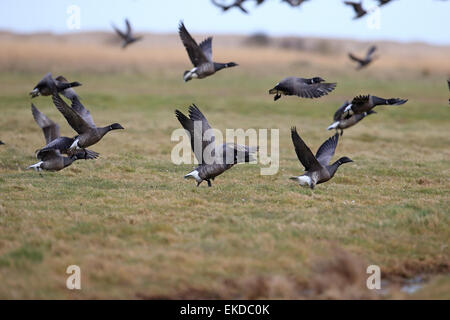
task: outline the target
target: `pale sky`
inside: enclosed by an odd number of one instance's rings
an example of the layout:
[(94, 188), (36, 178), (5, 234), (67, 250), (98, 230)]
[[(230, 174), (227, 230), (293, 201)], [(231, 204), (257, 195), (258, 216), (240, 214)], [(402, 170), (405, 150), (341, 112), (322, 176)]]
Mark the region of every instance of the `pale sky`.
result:
[[(379, 28), (370, 28), (368, 22), (376, 22), (376, 14), (357, 20), (352, 20), (354, 13), (351, 7), (345, 6), (341, 0), (311, 0), (294, 9), (279, 0), (269, 0), (256, 8), (254, 0), (245, 5), (251, 14), (246, 15), (236, 8), (224, 13), (208, 0), (40, 0), (19, 0), (9, 1), (1, 0), (0, 5), (0, 29), (24, 33), (40, 32), (44, 31), (58, 33), (85, 31), (111, 31), (111, 22), (123, 28), (123, 19), (128, 16), (136, 32), (176, 33), (179, 20), (183, 20), (192, 33), (215, 34), (251, 34), (257, 32), (264, 32), (271, 36), (284, 35), (349, 38), (365, 40), (421, 41), (435, 44), (450, 45), (450, 1), (430, 0), (395, 0), (380, 9)], [(80, 30), (70, 30), (66, 23), (69, 16), (67, 9), (72, 5), (77, 5), (80, 9)], [(363, 0), (363, 5), (367, 8), (373, 7), (375, 0)]]

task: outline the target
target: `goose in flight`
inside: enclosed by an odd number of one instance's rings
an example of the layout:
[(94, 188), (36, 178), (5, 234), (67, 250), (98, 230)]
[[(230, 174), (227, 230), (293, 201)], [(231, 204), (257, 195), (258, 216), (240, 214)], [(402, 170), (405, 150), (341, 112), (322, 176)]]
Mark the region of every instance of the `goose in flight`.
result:
[(66, 119), (69, 124), (78, 134), (69, 148), (69, 154), (73, 154), (77, 149), (84, 149), (95, 144), (102, 139), (103, 136), (111, 130), (124, 129), (118, 122), (104, 127), (98, 127), (96, 126), (90, 113), (81, 103), (78, 97), (74, 97), (70, 108), (59, 95), (58, 93), (54, 92), (52, 96), (53, 103)]
[(409, 100), (405, 99), (393, 98), (387, 99), (374, 96), (370, 95), (365, 96), (361, 95), (356, 97), (355, 97), (349, 105), (345, 107), (344, 111), (345, 117), (351, 116), (355, 114), (361, 114), (366, 113), (370, 111), (375, 107), (379, 105), (401, 105), (407, 102)]
[(40, 161), (28, 167), (27, 169), (34, 169), (37, 171), (45, 170), (50, 171), (59, 171), (70, 165), (75, 161), (81, 159), (96, 159), (99, 154), (90, 150), (81, 150), (69, 157), (61, 155), (68, 152), (67, 151), (73, 141), (73, 139), (66, 137), (60, 137), (60, 132), (59, 125), (54, 122), (41, 112), (32, 104), (31, 107), (34, 119), (43, 132), (47, 146), (37, 151), (36, 156)]
[(282, 80), (273, 88), (269, 90), (269, 94), (275, 94), (274, 101), (278, 100), (282, 95), (295, 95), (304, 98), (318, 98), (323, 96), (334, 90), (336, 86), (336, 83), (324, 83), (325, 80), (320, 77), (308, 78), (287, 77)]
[(194, 40), (185, 27), (183, 22), (180, 22), (179, 29), (179, 35), (184, 46), (194, 67), (193, 69), (184, 72), (183, 80), (186, 82), (194, 78), (201, 79), (211, 75), (220, 70), (226, 68), (237, 66), (237, 64), (233, 62), (225, 63), (220, 63), (212, 61), (212, 37), (209, 37), (203, 41), (198, 45), (196, 41)]
[(133, 43), (142, 39), (144, 37), (140, 36), (134, 36), (133, 33), (131, 25), (128, 19), (125, 19), (126, 29), (125, 33), (119, 29), (114, 25), (112, 25), (115, 31), (119, 36), (122, 40), (122, 46), (123, 50), (125, 48), (132, 43)]
[(367, 11), (362, 7), (362, 3), (361, 2), (345, 1), (344, 0), (344, 4), (348, 5), (353, 7), (353, 11), (354, 10), (356, 15), (355, 16), (353, 19), (357, 19), (367, 14)]
[(347, 157), (342, 157), (329, 166), (329, 162), (333, 156), (338, 142), (339, 136), (337, 133), (325, 141), (318, 150), (315, 156), (314, 155), (298, 134), (296, 128), (292, 126), (291, 131), (291, 136), (295, 149), (295, 151), (299, 160), (305, 169), (305, 173), (302, 175), (289, 178), (299, 183), (299, 185), (312, 188), (313, 190), (316, 184), (324, 183), (332, 178), (335, 174), (340, 165), (354, 161)]
[(55, 86), (58, 93), (62, 93), (66, 98), (71, 99), (76, 95), (73, 89), (70, 88), (74, 87), (81, 86), (81, 83), (77, 82), (68, 82), (63, 76), (59, 76), (53, 80), (51, 73), (47, 73), (38, 83), (29, 94), (32, 98), (36, 97), (40, 95), (44, 96), (48, 96), (52, 94), (52, 87)]
[(336, 129), (336, 133), (340, 128), (340, 135), (343, 136), (343, 130), (353, 126), (367, 116), (371, 114), (375, 114), (377, 112), (370, 110), (361, 114), (355, 114), (350, 116), (344, 112), (345, 108), (351, 103), (347, 100), (342, 106), (338, 108), (334, 115), (333, 120), (335, 121), (326, 129), (329, 130)]
[[(221, 146), (215, 146), (215, 139), (210, 126), (206, 118), (194, 103), (189, 109), (189, 116), (184, 115), (180, 110), (174, 111), (177, 118), (190, 137), (191, 143), (191, 147), (200, 165), (184, 177), (187, 179), (196, 179), (198, 188), (202, 181), (207, 181), (209, 187), (211, 187), (211, 180), (218, 176), (238, 163), (255, 161), (253, 154), (257, 151), (257, 147), (244, 146), (232, 143), (225, 143)], [(207, 147), (211, 151), (210, 154), (204, 154)]]
[(365, 67), (371, 63), (377, 57), (373, 56), (373, 53), (376, 51), (377, 47), (375, 46), (371, 46), (368, 50), (368, 51), (365, 58), (361, 59), (362, 58), (357, 57), (351, 53), (349, 53), (349, 58), (352, 60), (357, 62), (358, 64), (357, 68), (356, 69), (358, 70)]

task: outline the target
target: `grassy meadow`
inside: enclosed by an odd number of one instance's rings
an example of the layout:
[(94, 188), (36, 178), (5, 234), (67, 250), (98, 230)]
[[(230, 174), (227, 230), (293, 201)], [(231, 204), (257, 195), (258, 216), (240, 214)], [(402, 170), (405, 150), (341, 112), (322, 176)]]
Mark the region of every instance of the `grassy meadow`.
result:
[[(44, 42), (35, 39), (2, 35), (0, 39), (0, 139), (6, 143), (0, 148), (0, 298), (117, 299), (194, 298), (272, 299), (338, 298), (398, 299), (407, 298), (450, 298), (449, 202), (450, 182), (450, 112), (446, 80), (450, 72), (449, 49), (398, 43), (399, 51), (380, 44), (380, 59), (366, 70), (356, 72), (343, 50), (333, 53), (222, 45), (213, 48), (217, 61), (240, 63), (238, 67), (222, 71), (205, 80), (182, 81), (182, 72), (191, 67), (183, 47), (176, 38), (168, 44), (137, 44), (124, 51), (110, 44), (55, 39)], [(184, 112), (194, 102), (204, 113), (213, 127), (223, 131), (227, 128), (276, 128), (280, 130), (280, 168), (275, 176), (261, 176), (259, 164), (238, 165), (217, 178), (211, 188), (182, 178), (194, 165), (174, 165), (169, 158), (176, 143), (170, 140), (172, 131), (181, 127), (173, 113), (176, 108)], [(102, 154), (96, 161), (79, 161), (62, 171), (38, 173), (24, 169), (35, 162), (34, 151), (45, 144), (43, 134), (31, 115), (30, 102), (60, 125), (62, 135), (71, 136), (75, 134), (48, 97), (29, 98), (28, 93), (47, 71), (82, 83), (77, 92), (99, 126), (119, 122), (126, 130), (112, 132), (91, 149)], [(358, 94), (371, 94), (387, 98), (396, 97), (410, 99), (404, 106), (382, 106), (356, 126), (345, 131), (332, 160), (345, 155), (356, 161), (340, 167), (334, 179), (311, 190), (302, 188), (287, 178), (303, 172), (290, 139), (290, 127), (295, 125), (302, 137), (314, 152), (334, 132), (326, 131), (334, 112), (344, 101)], [(288, 75), (321, 77), (339, 85), (327, 96), (315, 100), (283, 97), (275, 103), (267, 91), (283, 78)], [(366, 288), (366, 267), (371, 264), (380, 265), (384, 292), (377, 293)], [(82, 290), (66, 289), (66, 267), (74, 264), (80, 266)], [(406, 280), (418, 276), (425, 279), (423, 288), (410, 296), (399, 289)]]

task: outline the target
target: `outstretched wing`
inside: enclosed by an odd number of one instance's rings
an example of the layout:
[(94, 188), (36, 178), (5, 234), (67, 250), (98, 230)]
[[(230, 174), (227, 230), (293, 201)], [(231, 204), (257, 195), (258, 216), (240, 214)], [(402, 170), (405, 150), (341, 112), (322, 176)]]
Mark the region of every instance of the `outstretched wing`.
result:
[(131, 25), (128, 19), (125, 19), (126, 29), (126, 33), (129, 37), (131, 35), (132, 31)]
[(189, 33), (185, 27), (183, 22), (181, 22), (179, 26), (179, 35), (192, 63), (195, 67), (203, 63), (205, 63), (209, 62), (208, 58), (205, 55), (203, 51)]
[(335, 135), (326, 140), (320, 147), (317, 152), (316, 154), (316, 158), (319, 163), (323, 166), (327, 166), (328, 165), (330, 160), (333, 156), (338, 142), (339, 136), (340, 135), (336, 134)]
[(375, 46), (371, 46), (368, 50), (366, 57), (366, 58), (368, 61), (376, 50), (378, 48), (374, 45)]
[(291, 127), (291, 136), (295, 149), (295, 151), (299, 160), (305, 168), (305, 171), (313, 171), (321, 169), (321, 166), (309, 148), (300, 137), (297, 132), (296, 127)]
[(350, 59), (351, 59), (357, 62), (361, 63), (365, 62), (363, 60), (357, 57), (351, 53), (348, 54), (348, 55)]
[(35, 107), (34, 104), (31, 104), (32, 113), (34, 118), (36, 122), (43, 131), (45, 139), (47, 144), (56, 139), (60, 136), (60, 130), (59, 125), (52, 121)]
[(63, 115), (66, 119), (69, 124), (78, 134), (82, 134), (93, 127), (74, 109), (68, 106), (64, 101), (59, 95), (58, 93), (54, 92), (52, 95), (53, 102), (56, 107)]
[(208, 38), (201, 42), (200, 45), (199, 45), (204, 54), (209, 61), (212, 62), (212, 37), (208, 37)]
[(292, 94), (305, 98), (318, 98), (323, 96), (334, 90), (336, 86), (336, 83), (316, 83), (310, 84), (306, 83), (300, 78), (295, 78), (292, 86), (287, 86), (287, 90), (291, 89)]
[(75, 95), (71, 100), (72, 100), (72, 106), (71, 104), (72, 109), (76, 111), (84, 120), (88, 125), (92, 127), (96, 127), (92, 117), (89, 110), (88, 110), (84, 107), (80, 101), (79, 97)]
[(333, 121), (339, 121), (345, 119), (346, 114), (345, 116), (344, 112), (345, 108), (349, 105), (349, 101), (345, 101), (337, 110), (334, 115), (333, 119), (335, 120)]

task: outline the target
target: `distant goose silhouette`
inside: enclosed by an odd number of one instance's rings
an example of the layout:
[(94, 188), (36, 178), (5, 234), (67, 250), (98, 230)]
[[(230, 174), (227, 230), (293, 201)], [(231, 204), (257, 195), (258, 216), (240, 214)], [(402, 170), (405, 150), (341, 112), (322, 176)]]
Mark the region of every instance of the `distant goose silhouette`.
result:
[(128, 19), (125, 19), (126, 29), (125, 33), (119, 29), (113, 24), (112, 26), (116, 32), (122, 40), (122, 46), (123, 50), (125, 48), (132, 43), (133, 43), (142, 39), (144, 37), (140, 36), (135, 36), (133, 35), (133, 31), (130, 23)]
[(296, 95), (303, 98), (318, 98), (323, 96), (334, 90), (336, 86), (336, 83), (321, 83), (326, 81), (320, 77), (308, 78), (287, 77), (282, 80), (273, 88), (269, 90), (269, 94), (275, 94), (274, 101), (278, 100), (282, 94), (287, 95)]
[(179, 35), (184, 46), (194, 67), (193, 69), (184, 72), (183, 80), (186, 82), (194, 78), (201, 79), (211, 75), (220, 70), (226, 68), (237, 66), (237, 64), (233, 62), (225, 63), (217, 63), (212, 60), (212, 36), (202, 41), (199, 46), (186, 29), (183, 22), (180, 22), (179, 29)]
[(4, 145), (5, 143), (0, 140), (0, 145)]
[(37, 152), (36, 156), (40, 161), (28, 167), (27, 169), (34, 169), (37, 171), (45, 170), (52, 171), (58, 171), (72, 164), (75, 160), (84, 159), (93, 159), (97, 158), (99, 154), (93, 151), (87, 150), (83, 151), (83, 150), (77, 152), (70, 157), (63, 156), (62, 153), (67, 153), (67, 150), (73, 140), (73, 139), (65, 137), (60, 137), (59, 125), (54, 122), (42, 113), (32, 104), (31, 107), (33, 116), (36, 122), (43, 131), (46, 142), (46, 146)]
[(305, 168), (305, 173), (302, 175), (289, 178), (292, 180), (296, 181), (302, 186), (314, 189), (315, 185), (318, 184), (323, 183), (331, 179), (335, 174), (340, 165), (350, 162), (354, 161), (347, 157), (342, 157), (329, 166), (329, 161), (333, 156), (338, 142), (339, 136), (337, 133), (332, 137), (331, 137), (322, 144), (318, 150), (315, 157), (314, 155), (298, 134), (296, 129), (294, 126), (291, 130), (291, 136), (298, 159)]
[(387, 4), (393, 0), (378, 0), (378, 6), (380, 6), (380, 7), (386, 4)]
[(371, 63), (376, 57), (373, 57), (373, 53), (376, 51), (377, 47), (375, 46), (371, 46), (368, 51), (365, 58), (361, 59), (362, 58), (357, 57), (351, 53), (349, 53), (349, 56), (352, 60), (357, 62), (358, 63), (357, 70), (358, 70), (365, 67)]
[(351, 103), (347, 100), (335, 113), (333, 118), (334, 122), (326, 129), (329, 130), (336, 129), (336, 133), (340, 128), (340, 135), (343, 136), (343, 130), (355, 125), (357, 123), (367, 116), (371, 114), (375, 114), (377, 112), (370, 110), (361, 114), (355, 114), (350, 116), (344, 112), (345, 108)]
[(374, 96), (370, 95), (365, 96), (361, 95), (356, 97), (355, 97), (349, 105), (345, 107), (344, 112), (346, 117), (350, 115), (367, 113), (375, 107), (379, 105), (401, 105), (407, 102), (409, 100), (405, 99), (393, 98), (387, 99)]
[(348, 5), (353, 7), (353, 11), (354, 10), (356, 15), (355, 16), (353, 19), (357, 19), (367, 14), (367, 11), (362, 7), (362, 3), (361, 2), (345, 1), (344, 4)]
[[(205, 133), (211, 129), (210, 125), (205, 117), (194, 103), (189, 109), (189, 117), (185, 116), (181, 111), (177, 110), (175, 112), (177, 118), (183, 127), (189, 134), (191, 141), (191, 147), (200, 165), (184, 177), (187, 179), (196, 179), (198, 188), (202, 181), (208, 181), (208, 187), (212, 186), (211, 181), (216, 177), (232, 167), (237, 163), (246, 162), (250, 162), (255, 160), (252, 154), (257, 151), (257, 147), (251, 147), (230, 143), (225, 143), (211, 152), (212, 159), (205, 159), (204, 152), (208, 145), (216, 143), (214, 135), (209, 135), (207, 140)], [(194, 128), (198, 128), (196, 122), (201, 125), (201, 132), (195, 132)], [(201, 150), (195, 148), (196, 145), (201, 146)]]
[(72, 87), (81, 86), (81, 83), (77, 82), (68, 82), (63, 76), (59, 76), (53, 80), (51, 73), (47, 73), (38, 83), (29, 94), (30, 94), (32, 98), (36, 97), (40, 95), (44, 96), (48, 96), (52, 94), (51, 87), (55, 86), (58, 93), (61, 93), (69, 99), (72, 99), (74, 95), (76, 95), (72, 88)]
[(77, 149), (84, 149), (95, 144), (102, 139), (103, 136), (111, 130), (124, 129), (118, 122), (105, 127), (98, 127), (96, 126), (90, 113), (81, 103), (78, 97), (74, 97), (70, 108), (59, 95), (55, 91), (52, 96), (53, 103), (66, 119), (69, 124), (78, 134), (69, 148), (69, 154), (73, 154)]

